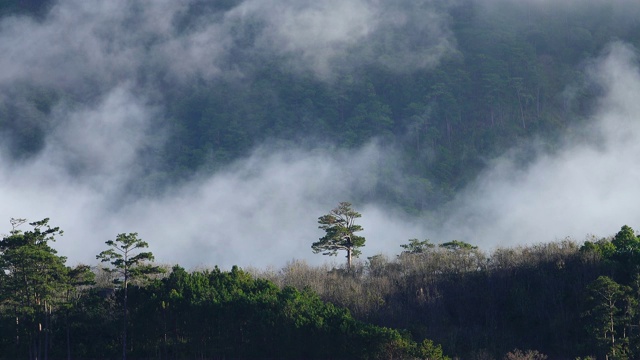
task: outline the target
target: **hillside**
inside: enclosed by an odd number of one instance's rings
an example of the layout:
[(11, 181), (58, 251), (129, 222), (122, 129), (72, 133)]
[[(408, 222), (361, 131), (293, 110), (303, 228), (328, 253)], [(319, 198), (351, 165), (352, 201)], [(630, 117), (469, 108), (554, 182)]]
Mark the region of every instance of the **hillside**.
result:
[[(239, 1), (213, 2), (193, 1), (169, 14), (171, 23), (167, 33), (153, 33), (143, 21), (120, 22), (114, 36), (131, 32), (131, 39), (102, 44), (106, 62), (133, 51), (141, 55), (125, 68), (118, 65), (85, 64), (87, 68), (68, 78), (36, 75), (5, 77), (0, 115), (0, 130), (12, 159), (25, 159), (42, 151), (50, 129), (60, 120), (54, 115), (59, 107), (76, 108), (96, 102), (126, 77), (133, 91), (143, 93), (147, 104), (155, 109), (150, 130), (157, 139), (139, 148), (136, 161), (145, 165), (141, 176), (129, 180), (131, 192), (156, 192), (201, 170), (215, 171), (268, 142), (283, 147), (334, 146), (347, 149), (360, 147), (373, 139), (400, 152), (400, 163), (382, 164), (375, 190), (360, 195), (359, 201), (377, 200), (400, 205), (413, 212), (441, 206), (483, 169), (488, 160), (532, 138), (543, 138), (545, 150), (553, 151), (569, 125), (582, 122), (591, 114), (598, 91), (587, 79), (584, 62), (601, 54), (613, 40), (637, 44), (640, 32), (631, 15), (639, 9), (630, 2), (597, 3), (586, 6), (504, 1), (483, 2), (467, 0), (453, 3), (436, 1), (422, 7), (407, 1), (381, 9), (400, 16), (414, 10), (415, 17), (385, 22), (355, 40), (342, 33), (319, 43), (333, 50), (324, 56), (310, 43), (299, 43), (293, 34), (272, 34), (276, 14), (241, 17), (235, 13), (249, 5)], [(206, 26), (221, 26), (227, 38), (222, 55), (207, 49), (198, 50), (213, 56), (208, 64), (195, 56), (195, 48), (169, 55), (171, 36), (179, 40), (205, 36)], [(34, 14), (42, 22), (55, 21), (67, 2), (4, 2), (1, 8), (6, 27), (14, 14)], [(408, 195), (394, 188), (391, 173), (401, 172), (414, 192)], [(306, 36), (326, 36), (323, 30), (312, 28)], [(68, 165), (81, 170), (87, 165), (74, 161)], [(336, 15), (328, 7), (319, 16)], [(289, 47), (279, 48), (279, 41), (289, 41)], [(420, 15), (432, 19), (428, 24), (421, 22)], [(146, 22), (144, 12), (133, 15)], [(69, 56), (85, 56), (76, 49)], [(214, 41), (197, 46), (219, 46)]]
[(640, 238), (630, 226), (623, 226), (615, 236), (578, 243), (568, 240), (515, 248), (501, 248), (489, 253), (461, 240), (438, 244), (412, 238), (392, 260), (380, 254), (350, 267), (310, 266), (303, 261), (293, 261), (281, 269), (221, 270), (217, 268), (188, 271), (178, 265), (163, 268), (155, 265), (148, 245), (134, 233), (118, 235), (115, 241), (109, 241), (97, 258), (103, 260), (103, 266), (67, 266), (65, 256), (58, 254), (51, 244), (63, 234), (60, 228), (51, 226), (46, 219), (24, 226), (24, 219), (12, 219), (13, 229), (0, 242), (0, 358), (120, 358), (143, 359), (152, 358), (321, 359), (477, 359), (592, 359), (596, 358), (633, 359), (639, 355), (638, 313), (640, 264)]
[[(126, 0), (0, 0), (0, 224), (11, 218), (0, 239), (0, 358), (120, 357), (123, 351), (136, 358), (347, 358), (513, 359), (639, 358), (640, 237), (627, 224), (639, 224), (640, 134), (640, 3), (636, 1), (458, 0), (198, 0), (133, 2)], [(144, 271), (154, 274), (131, 281), (116, 269), (105, 272), (95, 261), (118, 253), (103, 253), (105, 241), (125, 232), (150, 241), (159, 269), (145, 253)], [(362, 213), (358, 238), (335, 232), (333, 218), (317, 218), (339, 202)], [(317, 254), (362, 244), (350, 269)], [(66, 233), (42, 220), (26, 230), (25, 222), (48, 217)]]

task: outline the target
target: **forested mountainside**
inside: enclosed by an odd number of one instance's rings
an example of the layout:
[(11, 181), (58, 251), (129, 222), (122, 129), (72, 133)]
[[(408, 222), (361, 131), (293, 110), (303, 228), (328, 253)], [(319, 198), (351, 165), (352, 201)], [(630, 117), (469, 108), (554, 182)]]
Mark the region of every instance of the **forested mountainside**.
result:
[[(638, 1), (402, 0), (200, 0), (131, 2), (127, 0), (0, 0), (0, 215), (10, 218), (12, 227), (0, 241), (0, 358), (161, 358), (508, 359), (639, 358), (640, 237), (627, 225), (612, 237), (612, 224), (637, 224), (638, 147), (640, 10)], [(365, 223), (348, 225), (363, 236), (336, 230), (334, 216), (316, 217), (326, 206), (346, 199), (363, 209)], [(348, 252), (349, 267), (311, 264), (312, 252), (329, 253)], [(591, 230), (602, 233), (587, 241), (561, 240), (567, 232), (583, 235)], [(47, 215), (64, 224), (65, 239), (52, 246), (63, 232), (44, 220), (23, 224)], [(345, 201), (333, 213), (358, 215)], [(437, 238), (437, 242), (413, 239), (398, 247), (411, 232), (422, 238)], [(168, 266), (156, 266), (148, 244)]]
[[(187, 38), (208, 25), (225, 24), (225, 39), (223, 53), (210, 62), (214, 75), (189, 69), (194, 53), (175, 54), (175, 63), (167, 64), (155, 50), (164, 45), (166, 35), (136, 30), (138, 13), (132, 11), (131, 20), (115, 23), (119, 31), (133, 33), (130, 39), (105, 44), (115, 57), (130, 46), (139, 52), (138, 64), (125, 71), (115, 67), (113, 77), (123, 76), (157, 108), (151, 130), (165, 135), (139, 149), (145, 171), (128, 186), (135, 192), (160, 192), (161, 185), (185, 179), (199, 170), (214, 171), (266, 143), (281, 146), (335, 146), (349, 149), (374, 140), (400, 150), (400, 163), (384, 164), (377, 175), (383, 178), (400, 170), (416, 192), (409, 197), (381, 180), (373, 191), (362, 194), (363, 200), (380, 199), (402, 204), (409, 210), (421, 210), (443, 204), (458, 189), (472, 180), (491, 158), (534, 137), (542, 138), (546, 150), (553, 151), (558, 138), (572, 123), (585, 121), (600, 90), (585, 80), (584, 62), (602, 53), (613, 40), (638, 45), (640, 28), (634, 19), (639, 7), (631, 2), (595, 2), (588, 4), (503, 1), (452, 1), (402, 2), (389, 7), (390, 18), (398, 5), (414, 10), (417, 16), (430, 14), (440, 33), (416, 19), (388, 19), (376, 34), (336, 45), (346, 54), (328, 57), (335, 50), (329, 42), (324, 59), (306, 44), (296, 47), (295, 39), (289, 39), (291, 50), (278, 50), (276, 40), (264, 36), (274, 25), (261, 16), (233, 17), (244, 1), (224, 1), (191, 1), (170, 16), (171, 36)], [(3, 85), (4, 96), (0, 105), (0, 129), (14, 159), (24, 159), (41, 151), (48, 133), (52, 128), (57, 107), (72, 107), (96, 101), (111, 84), (101, 74), (90, 80), (88, 71), (58, 81), (21, 79)], [(35, 21), (47, 22), (60, 11), (57, 1), (4, 1), (0, 7), (5, 26), (11, 26), (10, 16), (33, 16)], [(178, 79), (174, 67), (184, 70)], [(424, 53), (407, 50), (425, 48)], [(207, 48), (206, 40), (198, 46)]]

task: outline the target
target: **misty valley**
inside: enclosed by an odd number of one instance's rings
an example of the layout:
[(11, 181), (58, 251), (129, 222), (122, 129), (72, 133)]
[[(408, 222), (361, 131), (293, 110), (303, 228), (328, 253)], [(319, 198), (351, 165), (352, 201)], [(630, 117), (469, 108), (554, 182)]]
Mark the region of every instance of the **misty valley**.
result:
[(0, 5), (0, 291), (0, 359), (470, 359), (474, 360), (565, 359), (640, 359), (640, 239), (634, 228), (640, 227), (640, 101), (640, 5), (637, 1), (463, 0), (161, 0), (138, 2), (124, 0), (1, 0)]

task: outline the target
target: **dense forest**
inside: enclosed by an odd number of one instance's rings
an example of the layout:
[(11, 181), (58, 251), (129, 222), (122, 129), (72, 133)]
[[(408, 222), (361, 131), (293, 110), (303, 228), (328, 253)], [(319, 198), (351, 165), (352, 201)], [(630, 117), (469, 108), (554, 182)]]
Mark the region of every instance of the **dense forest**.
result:
[(254, 277), (235, 266), (228, 273), (217, 269), (188, 272), (177, 265), (168, 270), (154, 265), (152, 252), (144, 251), (149, 245), (134, 233), (122, 234), (106, 242), (108, 249), (96, 256), (109, 266), (93, 270), (83, 264), (72, 268), (65, 265), (66, 259), (50, 246), (63, 232), (57, 227), (51, 227), (46, 219), (31, 223), (32, 230), (19, 230), (25, 219), (12, 219), (13, 230), (0, 241), (0, 359), (26, 358), (33, 359), (79, 358), (84, 359), (132, 358), (205, 359), (227, 358), (240, 359), (248, 358), (329, 359), (421, 358), (444, 359), (441, 347), (426, 338), (417, 344), (408, 332), (370, 324), (356, 319), (347, 309), (322, 300), (311, 288), (296, 289), (291, 286), (278, 287), (274, 282)]
[[(353, 233), (362, 229), (347, 202), (318, 219), (324, 238), (301, 238), (284, 224), (317, 217), (269, 193), (275, 189), (250, 183), (238, 195), (223, 185), (210, 192), (231, 193), (226, 200), (203, 206), (193, 199), (208, 199), (206, 191), (181, 189), (217, 174), (260, 172), (263, 159), (252, 154), (279, 150), (295, 159), (297, 151), (338, 153), (345, 170), (331, 173), (318, 161), (317, 177), (302, 202), (326, 203), (346, 194), (354, 204), (372, 204), (426, 221), (427, 214), (447, 222), (445, 209), (497, 159), (507, 153), (514, 164), (509, 175), (517, 177), (519, 168), (560, 151), (569, 142), (594, 144), (595, 154), (612, 147), (608, 134), (591, 130), (611, 90), (592, 73), (595, 60), (622, 47), (635, 68), (640, 44), (640, 5), (634, 1), (565, 1), (467, 0), (383, 1), (195, 0), (134, 3), (118, 0), (0, 0), (0, 201), (3, 212), (30, 209), (0, 236), (0, 359), (153, 359), (538, 359), (640, 359), (640, 236), (626, 224), (617, 233), (584, 241), (541, 239), (519, 238), (490, 239), (495, 248), (480, 248), (483, 239), (409, 239), (392, 254), (361, 254), (366, 239)], [(301, 254), (284, 266), (261, 268), (243, 262), (226, 270), (213, 262), (192, 268), (187, 257), (169, 265), (155, 263), (154, 253), (171, 243), (171, 249), (194, 247), (201, 255), (234, 260), (247, 252), (275, 258), (270, 249), (296, 249), (301, 242), (309, 253), (348, 254), (346, 265), (310, 265)], [(139, 212), (163, 215), (149, 222), (166, 238), (123, 233), (108, 241), (98, 235), (74, 241), (75, 256), (99, 243), (105, 251), (87, 254), (96, 263), (82, 264), (54, 246), (64, 232), (38, 215), (49, 210), (54, 221), (76, 205), (76, 223), (87, 222), (93, 236), (123, 224), (109, 217), (115, 213), (137, 225)], [(288, 243), (266, 244), (272, 237), (208, 239), (216, 228), (230, 229), (231, 235), (250, 228), (284, 228)], [(621, 168), (577, 169), (582, 176), (599, 178), (590, 172), (631, 179), (636, 189), (634, 162)], [(376, 143), (375, 165), (363, 171), (353, 153)], [(637, 103), (630, 81), (638, 69), (606, 80), (621, 83), (626, 102)], [(615, 125), (618, 144), (636, 143), (633, 128)], [(268, 227), (251, 207), (267, 207), (281, 216)], [(621, 200), (595, 185), (604, 212), (617, 208), (605, 200)], [(572, 216), (562, 205), (542, 209), (570, 224)], [(252, 186), (267, 195), (255, 202), (246, 200)], [(637, 108), (606, 104), (633, 118)], [(564, 198), (561, 187), (555, 197), (588, 208), (594, 204)], [(233, 222), (210, 209), (230, 212), (241, 220)], [(152, 201), (175, 197), (167, 210)], [(70, 188), (62, 199), (44, 196)], [(292, 182), (276, 183), (287, 196)], [(471, 212), (470, 220), (491, 221)], [(203, 212), (205, 223), (191, 219)], [(340, 194), (338, 182), (351, 189)], [(290, 168), (278, 176), (292, 177)], [(621, 205), (629, 215), (635, 208)]]
[(105, 243), (106, 250), (96, 255), (106, 266), (68, 265), (52, 246), (63, 230), (50, 226), (47, 219), (31, 223), (31, 229), (22, 231), (25, 219), (12, 219), (13, 229), (0, 242), (0, 359), (120, 358), (213, 359), (217, 358), (340, 359), (449, 359), (565, 359), (586, 358), (632, 359), (639, 357), (640, 237), (626, 225), (615, 236), (578, 243), (570, 240), (513, 248), (502, 248), (488, 254), (470, 244), (458, 240), (436, 245), (428, 240), (411, 239), (393, 260), (379, 255), (346, 267), (313, 267), (296, 260), (279, 270), (241, 269), (236, 267), (224, 272), (218, 268), (188, 271), (176, 264), (171, 268), (154, 265), (149, 245), (134, 233), (121, 234)]

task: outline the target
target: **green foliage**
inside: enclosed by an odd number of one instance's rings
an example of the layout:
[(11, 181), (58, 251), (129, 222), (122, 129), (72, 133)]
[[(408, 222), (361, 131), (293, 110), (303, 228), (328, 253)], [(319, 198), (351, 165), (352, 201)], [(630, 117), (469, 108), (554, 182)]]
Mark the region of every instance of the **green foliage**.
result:
[(615, 247), (615, 251), (613, 259), (619, 262), (620, 266), (620, 271), (626, 282), (630, 281), (631, 278), (640, 271), (640, 239), (631, 227), (624, 225), (621, 229), (615, 236), (611, 242)]
[(624, 225), (618, 233), (611, 240), (605, 239), (601, 239), (595, 242), (586, 241), (581, 248), (582, 252), (596, 254), (606, 261), (612, 263), (615, 268), (615, 278), (623, 283), (627, 284), (631, 283), (636, 274), (640, 273), (640, 238), (631, 227)]
[(13, 347), (6, 347), (8, 355), (19, 357), (25, 356), (30, 353), (47, 353), (46, 336), (51, 330), (51, 310), (63, 302), (59, 295), (68, 289), (66, 258), (59, 255), (48, 243), (55, 241), (55, 237), (64, 233), (57, 227), (49, 227), (48, 218), (28, 224), (34, 229), (22, 232), (16, 228), (26, 221), (22, 219), (11, 219), (13, 227), (12, 231), (0, 241), (0, 309), (5, 317), (9, 316), (14, 324), (10, 327), (13, 331), (3, 332), (7, 339), (14, 339)]
[(623, 255), (633, 256), (635, 253), (640, 252), (640, 240), (631, 227), (624, 225), (621, 229), (615, 236), (612, 242), (616, 249), (616, 253)]
[(319, 217), (318, 223), (320, 224), (319, 228), (325, 231), (325, 235), (311, 245), (314, 253), (322, 252), (325, 255), (330, 255), (335, 256), (338, 251), (347, 251), (347, 266), (351, 269), (351, 264), (352, 256), (357, 257), (361, 254), (359, 248), (364, 246), (365, 238), (361, 236), (355, 235), (355, 233), (363, 230), (362, 226), (355, 224), (355, 220), (361, 217), (361, 214), (352, 209), (350, 203), (346, 202), (342, 202), (328, 214)]
[(440, 247), (454, 251), (461, 250), (470, 250), (477, 249), (477, 247), (465, 242), (457, 240), (452, 240), (452, 241), (440, 244)]
[(434, 344), (434, 342), (428, 339), (425, 339), (418, 345), (415, 354), (416, 358), (420, 359), (429, 360), (449, 360), (450, 358), (444, 355), (442, 349), (441, 345)]
[(138, 345), (137, 357), (143, 357), (159, 348), (164, 354), (181, 358), (256, 358), (317, 359), (332, 358), (379, 359), (405, 357), (413, 351), (415, 343), (395, 330), (366, 324), (354, 319), (348, 311), (321, 300), (318, 295), (307, 289), (299, 291), (291, 287), (279, 288), (269, 281), (253, 278), (247, 273), (234, 266), (230, 272), (215, 269), (189, 273), (176, 265), (169, 276), (145, 288), (138, 288), (132, 297), (136, 302), (135, 311), (132, 315), (134, 327), (133, 332), (147, 339), (146, 343)]
[(587, 253), (591, 252), (596, 254), (603, 259), (610, 260), (616, 252), (616, 248), (614, 244), (610, 240), (606, 239), (600, 239), (594, 242), (587, 241), (581, 246), (580, 251)]
[(409, 239), (409, 243), (400, 245), (404, 249), (405, 249), (402, 253), (414, 254), (423, 253), (435, 247), (435, 244), (433, 244), (427, 239), (421, 241), (417, 239)]

